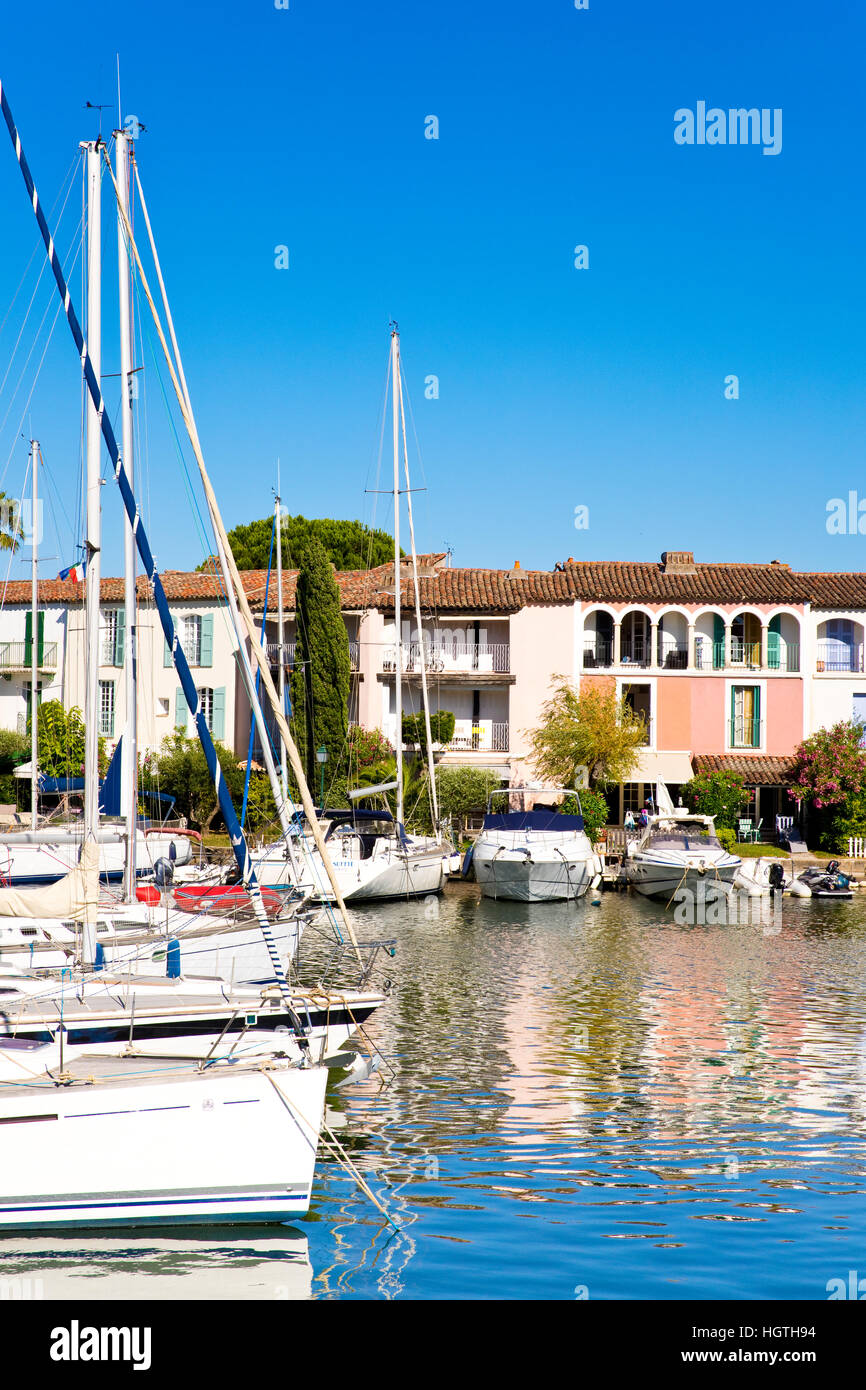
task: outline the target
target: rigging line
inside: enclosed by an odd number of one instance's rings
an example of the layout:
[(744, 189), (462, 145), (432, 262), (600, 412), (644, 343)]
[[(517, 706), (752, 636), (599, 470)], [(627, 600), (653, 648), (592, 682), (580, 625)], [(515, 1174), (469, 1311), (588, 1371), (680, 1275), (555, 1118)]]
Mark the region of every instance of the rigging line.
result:
[(24, 423), (41, 371), (48, 348), (50, 344), (62, 304), (59, 305), (55, 313), (36, 372), (33, 382), (22, 412), (15, 438), (4, 466), (0, 475), (0, 486), (3, 483), (15, 448), (22, 431)]
[[(23, 335), (44, 274), (46, 269), (44, 262), (40, 271), (29, 302), (10, 357), (9, 362), (0, 384), (0, 395), (4, 389)], [(68, 199), (71, 192), (72, 184), (71, 182), (59, 216), (57, 229), (58, 234)], [(38, 241), (31, 256), (31, 261), (33, 256), (38, 248)], [(4, 325), (11, 309), (11, 304), (10, 309), (4, 317)], [(0, 329), (2, 329), (2, 324), (0, 324)]]
[[(70, 185), (60, 214), (61, 221), (67, 200), (70, 195), (73, 184), (75, 170), (80, 158), (80, 154), (77, 150), (62, 181), (48, 217), (53, 217), (57, 204), (68, 181)], [(0, 334), (1, 334), (16, 301), (39, 247), (39, 242), (37, 238), (23, 272), (17, 288), (7, 309), (0, 323)]]

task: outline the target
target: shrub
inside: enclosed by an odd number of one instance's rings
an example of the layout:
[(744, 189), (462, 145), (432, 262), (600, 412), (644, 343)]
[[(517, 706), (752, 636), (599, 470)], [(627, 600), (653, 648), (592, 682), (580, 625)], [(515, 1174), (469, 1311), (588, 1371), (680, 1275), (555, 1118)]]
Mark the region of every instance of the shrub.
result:
[(717, 771), (711, 773), (698, 775), (682, 787), (682, 796), (689, 810), (715, 818), (717, 834), (720, 829), (734, 830), (743, 808), (748, 803), (748, 795), (743, 786), (742, 777), (732, 773)]
[(607, 800), (602, 792), (582, 789), (579, 801), (576, 796), (566, 796), (560, 808), (562, 814), (578, 814), (582, 810), (585, 831), (593, 845), (598, 841), (600, 832), (609, 822), (609, 808)]

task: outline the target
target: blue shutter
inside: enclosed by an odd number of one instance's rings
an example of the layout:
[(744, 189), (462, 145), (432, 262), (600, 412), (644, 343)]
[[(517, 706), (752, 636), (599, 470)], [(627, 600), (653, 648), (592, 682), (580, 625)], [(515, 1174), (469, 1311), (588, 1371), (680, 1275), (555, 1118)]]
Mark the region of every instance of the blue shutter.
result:
[(173, 665), (173, 660), (171, 650), (167, 642), (164, 637), (164, 659), (163, 663), (164, 667), (169, 667)]
[(113, 660), (114, 667), (122, 667), (124, 664), (125, 650), (125, 621), (126, 617), (125, 610), (121, 609), (117, 611)]
[(187, 704), (182, 687), (176, 687), (175, 715), (175, 727), (185, 731), (187, 722)]
[(213, 632), (214, 618), (212, 612), (201, 616), (201, 641), (200, 664), (203, 668), (213, 666)]
[(225, 688), (213, 689), (213, 712), (211, 733), (214, 740), (224, 741), (225, 735)]

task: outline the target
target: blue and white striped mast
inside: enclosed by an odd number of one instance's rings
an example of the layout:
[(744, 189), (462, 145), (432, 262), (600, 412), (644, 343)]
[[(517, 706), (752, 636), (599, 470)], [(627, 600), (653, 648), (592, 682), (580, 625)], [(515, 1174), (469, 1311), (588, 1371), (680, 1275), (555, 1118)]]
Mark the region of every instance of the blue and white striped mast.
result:
[[(291, 993), (269, 924), (247, 845), (225, 782), (191, 673), (175, 629), (162, 583), (107, 413), (89, 349), (80, 326), (47, 223), (3, 86), (0, 81), (0, 104), (63, 305), (72, 336), (79, 354), (91, 404), (100, 425), (125, 510), (133, 531), (142, 565), (151, 587), (155, 605), (183, 692), (194, 721), (244, 884), (248, 889), (275, 976), (298, 1033), (304, 1032), (292, 1009)], [(88, 540), (87, 566), (90, 571), (91, 557)], [(98, 650), (94, 650), (94, 659), (98, 662)], [(93, 800), (98, 809), (98, 795)], [(98, 604), (99, 588), (95, 590)]]

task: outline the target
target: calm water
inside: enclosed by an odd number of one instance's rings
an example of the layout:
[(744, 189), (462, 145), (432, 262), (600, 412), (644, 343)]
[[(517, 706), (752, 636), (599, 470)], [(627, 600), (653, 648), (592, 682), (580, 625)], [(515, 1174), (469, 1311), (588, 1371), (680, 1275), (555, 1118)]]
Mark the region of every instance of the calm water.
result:
[(753, 927), (679, 927), (663, 906), (622, 895), (605, 895), (600, 906), (494, 904), (461, 884), (437, 905), (389, 906), (364, 914), (363, 936), (396, 936), (398, 955), (387, 965), (397, 989), (369, 1029), (395, 1070), (384, 1090), (377, 1079), (329, 1096), (329, 1119), (376, 1193), (402, 1225), (395, 1235), (335, 1163), (320, 1157), (310, 1217), (297, 1227), (124, 1238), (36, 1237), (0, 1242), (0, 1295), (22, 1287), (47, 1298), (642, 1298), (827, 1298), (826, 1281), (866, 1267), (866, 895), (850, 904), (785, 901), (782, 931), (771, 935)]

